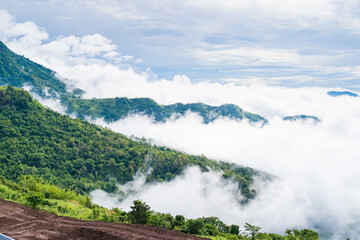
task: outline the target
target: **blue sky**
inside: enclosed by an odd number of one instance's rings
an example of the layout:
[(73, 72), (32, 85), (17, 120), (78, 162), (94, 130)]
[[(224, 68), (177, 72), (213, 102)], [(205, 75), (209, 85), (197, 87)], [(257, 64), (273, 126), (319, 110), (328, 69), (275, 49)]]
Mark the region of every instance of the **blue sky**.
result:
[(177, 1), (163, 0), (157, 1), (141, 0), (112, 0), (108, 1), (90, 0), (64, 1), (52, 0), (46, 1), (0, 0), (0, 8), (6, 11), (20, 23), (30, 21), (48, 33), (48, 38), (43, 40), (44, 43), (55, 40), (62, 36), (81, 36), (99, 34), (112, 42), (123, 56), (131, 56), (138, 61), (130, 63), (136, 71), (151, 71), (158, 78), (172, 79), (176, 75), (185, 75), (195, 82), (207, 81), (224, 83), (245, 84), (261, 83), (269, 85), (293, 87), (313, 86), (330, 87), (342, 87), (356, 90), (360, 89), (359, 75), (360, 45), (360, 2), (355, 0), (344, 1), (334, 0), (294, 0), (290, 1), (280, 0), (201, 0), (193, 1), (187, 0)]

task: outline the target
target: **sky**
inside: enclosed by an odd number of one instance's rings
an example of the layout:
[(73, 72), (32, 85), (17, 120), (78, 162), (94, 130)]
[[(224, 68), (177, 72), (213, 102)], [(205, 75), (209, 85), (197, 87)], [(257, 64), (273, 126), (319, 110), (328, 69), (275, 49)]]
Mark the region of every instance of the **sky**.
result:
[(330, 87), (342, 87), (355, 90), (359, 88), (359, 66), (360, 14), (360, 3), (356, 0), (343, 1), (337, 0), (319, 0), (315, 1), (305, 0), (245, 0), (241, 1), (229, 0), (172, 1), (168, 0), (153, 1), (147, 0), (81, 0), (75, 1), (61, 0), (35, 0), (31, 1), (21, 0), (0, 0), (0, 8), (14, 16), (17, 22), (33, 22), (42, 30), (48, 33), (48, 37), (43, 39), (43, 43), (50, 42), (62, 37), (72, 36), (80, 38), (84, 36), (98, 34), (111, 42), (117, 52), (124, 56), (123, 62), (131, 62), (135, 71), (151, 73), (155, 78), (171, 79), (176, 75), (185, 75), (193, 82), (208, 82), (246, 84), (260, 83), (269, 85), (293, 87), (315, 86)]
[[(261, 226), (264, 231), (283, 233), (286, 228), (312, 228), (320, 231), (324, 239), (356, 239), (360, 234), (359, 152), (360, 138), (360, 98), (345, 96), (335, 98), (327, 95), (327, 91), (349, 89), (359, 94), (358, 65), (359, 5), (358, 1), (285, 1), (279, 0), (223, 1), (90, 1), (0, 1), (0, 39), (13, 51), (56, 71), (58, 77), (67, 83), (68, 88), (77, 87), (86, 91), (84, 98), (127, 97), (150, 97), (162, 104), (201, 102), (213, 105), (233, 103), (250, 112), (262, 115), (269, 120), (267, 125), (259, 126), (243, 121), (220, 119), (205, 125), (196, 114), (190, 113), (179, 119), (171, 119), (163, 123), (154, 123), (151, 118), (134, 114), (112, 124), (97, 118), (94, 122), (129, 136), (145, 137), (155, 144), (168, 146), (190, 154), (203, 154), (209, 158), (245, 165), (276, 176), (273, 182), (266, 184), (260, 179), (256, 180), (257, 198), (246, 206), (238, 206), (239, 192), (233, 182), (223, 180), (218, 172), (201, 173), (197, 168), (190, 168), (172, 182), (146, 185), (140, 172), (134, 181), (120, 187), (129, 194), (119, 203), (119, 195), (111, 196), (98, 190), (90, 194), (94, 202), (109, 207), (117, 206), (128, 210), (132, 200), (142, 198), (156, 211), (182, 214), (187, 217), (217, 216), (226, 223), (242, 225), (246, 222)], [(300, 114), (317, 116), (322, 122), (305, 121), (286, 122), (281, 117)], [(63, 113), (66, 109), (57, 101), (40, 99), (43, 104)]]

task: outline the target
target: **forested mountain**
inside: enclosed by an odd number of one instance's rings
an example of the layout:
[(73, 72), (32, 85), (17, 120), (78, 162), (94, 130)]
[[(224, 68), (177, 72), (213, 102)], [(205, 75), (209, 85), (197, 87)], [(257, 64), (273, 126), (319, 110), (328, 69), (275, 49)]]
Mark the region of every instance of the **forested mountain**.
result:
[(57, 95), (70, 97), (71, 96), (77, 96), (83, 93), (83, 91), (79, 89), (75, 89), (74, 94), (68, 92), (66, 88), (66, 84), (60, 80), (55, 76), (55, 72), (22, 56), (16, 54), (9, 49), (7, 47), (4, 43), (0, 41), (0, 85), (8, 85), (18, 87), (31, 86), (33, 91), (37, 94), (41, 96), (45, 96), (45, 90), (51, 97), (56, 97)]
[(20, 176), (29, 174), (39, 176), (48, 181), (66, 189), (72, 189), (80, 193), (87, 193), (97, 188), (103, 189), (110, 192), (116, 190), (116, 183), (124, 183), (132, 180), (136, 172), (140, 171), (145, 172), (152, 167), (151, 173), (147, 177), (147, 181), (168, 181), (181, 174), (187, 166), (199, 166), (202, 171), (214, 170), (223, 172), (223, 178), (234, 178), (238, 183), (242, 193), (245, 198), (244, 202), (254, 197), (256, 193), (251, 187), (254, 177), (262, 174), (252, 169), (232, 164), (210, 160), (203, 156), (197, 156), (187, 155), (169, 148), (149, 145), (145, 140), (138, 141), (132, 140), (121, 134), (116, 133), (80, 119), (73, 119), (43, 107), (35, 100), (26, 91), (12, 87), (0, 87), (0, 174), (8, 179), (17, 180)]

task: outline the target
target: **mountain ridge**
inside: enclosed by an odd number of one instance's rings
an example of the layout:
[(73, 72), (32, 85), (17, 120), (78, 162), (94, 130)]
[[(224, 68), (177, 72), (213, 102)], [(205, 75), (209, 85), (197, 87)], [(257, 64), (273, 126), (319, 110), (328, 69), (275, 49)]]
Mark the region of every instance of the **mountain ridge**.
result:
[(164, 122), (173, 117), (178, 118), (184, 116), (188, 111), (193, 112), (201, 116), (205, 124), (212, 122), (220, 118), (227, 118), (240, 121), (245, 119), (252, 123), (262, 123), (262, 125), (267, 124), (267, 119), (257, 114), (251, 113), (246, 111), (234, 104), (223, 104), (219, 106), (213, 106), (202, 103), (187, 103), (189, 104), (178, 103), (167, 105), (161, 105), (150, 98), (134, 98), (130, 99), (125, 97), (110, 98), (104, 99), (85, 99), (79, 98), (85, 93), (83, 90), (76, 88), (70, 91), (65, 83), (57, 77), (54, 71), (43, 66), (13, 52), (0, 40), (0, 85), (7, 85), (20, 88), (26, 86), (32, 86), (31, 91), (44, 98), (58, 98), (67, 110), (67, 114), (73, 114), (83, 119), (87, 119), (104, 118), (106, 122), (110, 122), (122, 119), (132, 114), (138, 114), (145, 115), (154, 119), (154, 122)]
[[(74, 89), (73, 93), (68, 92), (66, 84), (55, 76), (55, 71), (54, 71), (13, 52), (0, 40), (0, 85), (8, 85), (20, 88), (26, 86), (32, 86), (32, 91), (42, 97), (48, 97), (46, 96), (56, 97), (60, 95), (64, 97), (77, 97), (81, 95), (83, 91), (79, 89)], [(47, 89), (47, 94), (45, 94), (45, 89)]]
[(83, 119), (87, 117), (96, 118), (103, 118), (108, 122), (115, 121), (126, 117), (132, 114), (140, 114), (153, 117), (155, 122), (163, 122), (173, 117), (178, 118), (185, 115), (189, 111), (199, 114), (203, 118), (203, 122), (207, 124), (221, 117), (226, 117), (235, 120), (241, 120), (246, 119), (252, 122), (260, 122), (267, 123), (266, 119), (259, 115), (248, 112), (233, 104), (223, 104), (219, 106), (212, 106), (202, 103), (188, 103), (190, 104), (177, 103), (169, 105), (161, 105), (150, 98), (134, 98), (130, 99), (125, 97), (117, 98), (97, 99), (77, 99), (73, 98), (64, 100), (65, 104), (67, 107), (67, 113), (74, 114)]
[(326, 93), (330, 96), (335, 97), (344, 96), (359, 97), (359, 95), (353, 92), (349, 91), (329, 91)]

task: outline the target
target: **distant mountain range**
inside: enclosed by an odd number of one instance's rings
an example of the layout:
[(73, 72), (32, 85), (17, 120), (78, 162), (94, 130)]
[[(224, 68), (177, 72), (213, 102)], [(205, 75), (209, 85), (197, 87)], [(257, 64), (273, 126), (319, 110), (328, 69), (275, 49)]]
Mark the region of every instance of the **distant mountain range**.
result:
[(283, 120), (287, 121), (291, 121), (306, 120), (313, 120), (315, 122), (320, 122), (322, 121), (318, 118), (314, 116), (304, 115), (296, 115), (292, 116), (288, 116), (283, 118)]
[(251, 122), (266, 122), (266, 119), (259, 115), (250, 113), (233, 104), (225, 104), (217, 107), (215, 106), (211, 106), (201, 103), (196, 103), (186, 104), (178, 103), (170, 105), (160, 105), (150, 98), (139, 98), (129, 99), (124, 97), (122, 98), (96, 99), (83, 99), (69, 98), (64, 101), (66, 106), (68, 107), (68, 113), (75, 113), (78, 117), (83, 118), (87, 116), (94, 118), (104, 118), (107, 122), (118, 120), (124, 118), (130, 114), (142, 114), (153, 118), (155, 122), (162, 122), (173, 117), (177, 118), (183, 116), (189, 111), (199, 114), (203, 119), (204, 123), (208, 123), (222, 117), (238, 120), (247, 119)]
[(330, 96), (334, 97), (343, 96), (359, 97), (359, 95), (355, 93), (348, 91), (329, 91), (327, 94)]
[[(163, 122), (173, 117), (178, 118), (183, 116), (188, 112), (198, 113), (203, 119), (203, 122), (207, 124), (217, 119), (225, 117), (234, 120), (241, 120), (245, 119), (253, 123), (259, 122), (263, 124), (267, 123), (266, 119), (260, 115), (251, 113), (244, 110), (238, 106), (233, 104), (224, 104), (220, 106), (212, 106), (202, 103), (193, 103), (187, 104), (179, 103), (168, 105), (161, 105), (149, 98), (135, 98), (131, 99), (124, 97), (119, 98), (95, 99), (82, 99), (81, 97), (84, 93), (82, 89), (75, 88), (70, 91), (65, 83), (58, 78), (55, 72), (11, 51), (5, 44), (0, 41), (0, 85), (5, 85), (14, 86), (20, 88), (27, 86), (32, 87), (31, 91), (44, 98), (48, 97), (59, 98), (63, 104), (67, 109), (67, 114), (74, 114), (78, 117), (84, 119), (88, 117), (93, 119), (98, 118), (104, 118), (105, 121), (110, 122), (122, 119), (132, 114), (141, 114), (152, 118), (156, 122)], [(311, 116), (303, 117), (290, 116), (282, 118), (285, 120), (313, 119), (318, 118)]]

